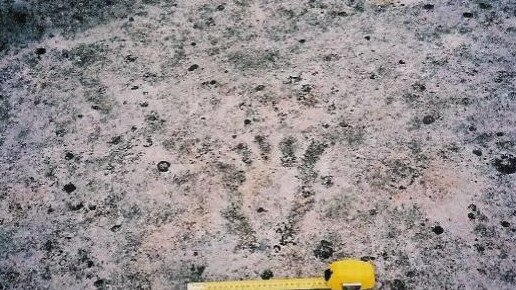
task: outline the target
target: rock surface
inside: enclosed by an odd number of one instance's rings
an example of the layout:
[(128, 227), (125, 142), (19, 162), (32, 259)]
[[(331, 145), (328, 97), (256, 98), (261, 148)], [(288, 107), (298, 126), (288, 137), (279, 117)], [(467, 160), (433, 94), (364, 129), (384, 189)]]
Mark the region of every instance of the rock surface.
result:
[(347, 257), (361, 258), (376, 264), (379, 289), (516, 289), (516, 6), (513, 1), (321, 0), (141, 1), (36, 1), (0, 2), (0, 232), (0, 289), (185, 289), (187, 281), (322, 276), (328, 262)]

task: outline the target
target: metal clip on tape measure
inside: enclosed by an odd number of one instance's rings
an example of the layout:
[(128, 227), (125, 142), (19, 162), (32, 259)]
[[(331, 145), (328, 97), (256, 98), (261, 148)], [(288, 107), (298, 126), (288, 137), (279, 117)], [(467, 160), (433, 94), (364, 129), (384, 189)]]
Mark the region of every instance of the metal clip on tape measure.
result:
[(372, 289), (375, 284), (375, 279), (374, 266), (370, 263), (357, 260), (346, 259), (348, 260), (334, 261), (324, 273), (324, 278), (279, 279), (263, 280), (239, 281), (211, 282), (189, 283), (187, 289), (190, 290), (231, 290), (246, 289), (250, 290), (254, 289), (261, 290), (299, 290), (320, 289), (343, 290), (355, 290)]

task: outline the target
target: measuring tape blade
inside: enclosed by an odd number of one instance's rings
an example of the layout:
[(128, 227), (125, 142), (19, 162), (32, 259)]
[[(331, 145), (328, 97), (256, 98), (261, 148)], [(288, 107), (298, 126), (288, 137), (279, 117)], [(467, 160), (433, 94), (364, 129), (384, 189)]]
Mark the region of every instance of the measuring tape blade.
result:
[(189, 283), (186, 290), (235, 290), (240, 289), (273, 290), (317, 290), (330, 289), (327, 285), (326, 281), (322, 278), (302, 278), (298, 279), (283, 279), (261, 280), (239, 281), (211, 282)]
[(324, 271), (324, 278), (304, 278), (261, 280), (239, 281), (188, 283), (187, 290), (237, 290), (241, 289), (248, 290), (305, 290), (328, 289), (334, 290), (351, 289), (373, 289), (375, 284), (375, 273), (373, 264), (357, 260), (347, 259), (336, 261), (329, 265), (329, 268)]

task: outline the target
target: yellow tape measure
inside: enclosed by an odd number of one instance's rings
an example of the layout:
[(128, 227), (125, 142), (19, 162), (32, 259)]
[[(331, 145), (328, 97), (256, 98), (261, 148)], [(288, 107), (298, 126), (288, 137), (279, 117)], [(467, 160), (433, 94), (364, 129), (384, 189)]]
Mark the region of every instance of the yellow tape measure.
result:
[(372, 263), (349, 259), (333, 262), (324, 273), (324, 278), (279, 279), (265, 280), (236, 281), (188, 283), (187, 290), (230, 290), (245, 289), (268, 290), (293, 290), (324, 289), (339, 290), (348, 289), (353, 290), (372, 289), (375, 284), (375, 277), (374, 268)]

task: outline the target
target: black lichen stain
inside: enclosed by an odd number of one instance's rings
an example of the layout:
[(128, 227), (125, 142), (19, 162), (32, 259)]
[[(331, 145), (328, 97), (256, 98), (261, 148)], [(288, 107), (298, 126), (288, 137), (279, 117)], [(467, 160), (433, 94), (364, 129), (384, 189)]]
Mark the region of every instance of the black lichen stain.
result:
[(98, 62), (100, 62), (106, 59), (105, 54), (108, 48), (102, 43), (94, 43), (90, 44), (80, 44), (72, 49), (67, 53), (74, 64), (80, 67), (87, 67), (92, 65)]
[(35, 54), (39, 56), (40, 56), (46, 53), (46, 49), (42, 47), (39, 47), (41, 48), (37, 48), (35, 51)]
[(247, 145), (243, 143), (239, 143), (235, 148), (234, 150), (242, 156), (242, 162), (243, 162), (247, 165), (251, 165), (252, 163), (252, 159), (251, 157), (252, 153), (248, 146)]
[(401, 280), (397, 279), (393, 279), (395, 280), (390, 281), (389, 286), (390, 284), (390, 289), (395, 290), (406, 290), (407, 288), (406, 283)]
[(191, 65), (188, 69), (188, 71), (193, 71), (199, 68), (199, 65), (195, 64)]
[(516, 173), (516, 159), (514, 156), (510, 155), (503, 155), (499, 158), (495, 158), (492, 162), (492, 164), (499, 173), (507, 175)]
[(252, 226), (247, 216), (245, 216), (242, 210), (238, 204), (234, 203), (222, 212), (222, 216), (228, 221), (227, 226), (229, 232), (238, 236), (239, 238), (239, 248), (243, 249), (254, 250), (258, 247), (257, 239), (255, 235), (255, 231)]
[(329, 258), (332, 257), (334, 252), (333, 245), (331, 242), (325, 240), (321, 240), (319, 244), (314, 251), (314, 253), (315, 257), (320, 258), (318, 259), (324, 260)]
[(169, 169), (171, 164), (169, 163), (171, 162), (165, 161), (160, 161), (157, 165), (158, 170), (161, 172), (167, 172)]
[(272, 148), (270, 143), (267, 141), (266, 137), (261, 135), (258, 135), (254, 137), (254, 140), (258, 145), (260, 149), (262, 159), (264, 160), (268, 160), (269, 159), (269, 155), (271, 151)]
[(69, 209), (73, 211), (76, 211), (82, 209), (84, 206), (83, 202), (77, 202), (79, 203), (75, 203), (69, 204)]
[(106, 280), (102, 279), (99, 279), (95, 281), (94, 284), (95, 287), (100, 290), (107, 289), (108, 284)]
[(76, 186), (74, 184), (70, 183), (66, 184), (63, 188), (64, 191), (68, 193), (71, 193), (76, 190)]
[(431, 124), (435, 122), (435, 117), (434, 117), (431, 115), (426, 115), (425, 117), (424, 115), (422, 122), (423, 120), (423, 124), (427, 125)]
[(280, 233), (280, 239), (279, 243), (281, 246), (292, 245), (296, 245), (295, 239), (296, 231), (292, 222), (290, 221), (286, 223), (282, 223), (279, 228), (276, 229), (276, 233)]
[(206, 266), (202, 265), (191, 265), (190, 270), (190, 278), (192, 282), (198, 282), (202, 280), (202, 276), (206, 268)]
[(326, 143), (321, 142), (313, 140), (308, 146), (304, 154), (302, 159), (302, 163), (300, 164), (299, 169), (301, 174), (301, 178), (306, 182), (312, 180), (317, 177), (317, 173), (315, 171), (315, 166), (320, 157), (328, 146)]
[(437, 235), (439, 235), (443, 233), (444, 233), (444, 229), (440, 226), (439, 225), (432, 227), (432, 232), (433, 232)]
[(284, 139), (279, 144), (282, 155), (280, 158), (281, 163), (283, 167), (291, 167), (295, 166), (297, 160), (296, 159), (295, 153), (296, 147), (296, 139), (292, 137), (288, 137)]
[(328, 281), (331, 277), (333, 273), (331, 269), (326, 269), (324, 272), (324, 277), (325, 281)]
[(269, 280), (274, 277), (273, 272), (269, 269), (265, 270), (264, 270), (260, 276), (263, 280)]

